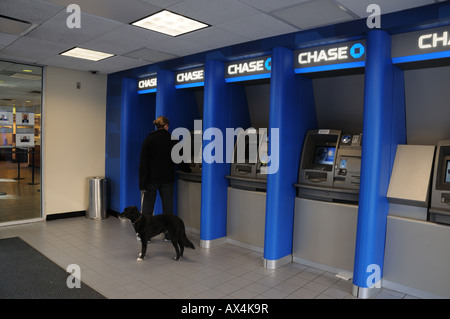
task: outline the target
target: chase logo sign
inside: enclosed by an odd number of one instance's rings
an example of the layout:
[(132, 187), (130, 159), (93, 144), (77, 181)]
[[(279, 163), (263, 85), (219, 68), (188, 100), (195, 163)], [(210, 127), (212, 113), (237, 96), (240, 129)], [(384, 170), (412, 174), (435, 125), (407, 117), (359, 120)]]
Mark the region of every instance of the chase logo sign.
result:
[(198, 68), (180, 71), (175, 74), (175, 85), (177, 89), (185, 88), (194, 87), (204, 86), (204, 68), (202, 67)]
[(157, 77), (155, 74), (154, 76), (143, 78), (138, 80), (137, 85), (137, 90), (139, 94), (153, 93), (156, 92), (157, 84)]
[(355, 41), (304, 49), (297, 50), (294, 54), (294, 66), (296, 73), (307, 73), (349, 68), (362, 67), (365, 65), (366, 45), (365, 40), (358, 40), (360, 41)]
[(450, 57), (450, 26), (445, 26), (431, 29), (395, 35), (392, 36), (392, 43), (391, 54), (393, 63), (401, 63), (414, 62), (446, 58)]
[(232, 82), (245, 81), (259, 79), (270, 78), (271, 72), (271, 56), (263, 56), (254, 58), (237, 61), (230, 62), (225, 64), (225, 78), (226, 82)]

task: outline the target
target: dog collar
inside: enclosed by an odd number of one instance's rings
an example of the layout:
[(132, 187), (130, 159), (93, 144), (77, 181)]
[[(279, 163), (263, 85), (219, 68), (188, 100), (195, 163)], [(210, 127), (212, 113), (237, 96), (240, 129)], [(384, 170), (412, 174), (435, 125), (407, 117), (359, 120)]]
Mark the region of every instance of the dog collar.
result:
[(139, 222), (142, 217), (142, 214), (140, 214), (139, 218), (137, 220), (131, 223), (134, 225)]

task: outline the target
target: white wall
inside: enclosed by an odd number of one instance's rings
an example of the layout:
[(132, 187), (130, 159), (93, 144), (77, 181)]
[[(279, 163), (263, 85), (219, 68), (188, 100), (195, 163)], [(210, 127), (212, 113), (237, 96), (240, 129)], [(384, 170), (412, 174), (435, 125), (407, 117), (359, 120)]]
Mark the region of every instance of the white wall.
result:
[[(105, 176), (105, 136), (107, 76), (53, 67), (46, 67), (43, 118), (44, 123), (43, 154), (43, 216), (59, 213), (74, 212), (87, 210), (89, 202), (88, 193), (88, 177), (95, 176)], [(77, 81), (81, 83), (81, 90), (76, 87)]]

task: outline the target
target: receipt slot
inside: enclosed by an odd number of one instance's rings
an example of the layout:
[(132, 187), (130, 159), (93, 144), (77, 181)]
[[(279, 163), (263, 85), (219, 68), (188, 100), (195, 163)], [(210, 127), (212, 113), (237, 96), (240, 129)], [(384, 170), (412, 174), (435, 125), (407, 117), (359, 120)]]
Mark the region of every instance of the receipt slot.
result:
[(450, 140), (447, 140), (438, 142), (435, 159), (432, 188), (431, 203), (429, 211), (430, 215), (430, 221), (441, 223), (450, 224)]
[(297, 188), (297, 197), (327, 201), (358, 202), (360, 180), (361, 152), (362, 134), (351, 134), (343, 133), (339, 130), (325, 130), (321, 129), (308, 131), (306, 136), (301, 158), (298, 181)]

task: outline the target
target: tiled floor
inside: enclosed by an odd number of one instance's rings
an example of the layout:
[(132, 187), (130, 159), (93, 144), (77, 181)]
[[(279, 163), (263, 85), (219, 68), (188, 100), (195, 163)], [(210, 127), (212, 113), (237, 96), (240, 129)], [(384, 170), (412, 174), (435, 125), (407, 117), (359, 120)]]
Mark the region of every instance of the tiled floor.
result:
[[(149, 245), (146, 260), (138, 262), (136, 259), (140, 250), (140, 243), (136, 241), (133, 229), (129, 222), (112, 217), (100, 221), (90, 220), (84, 217), (64, 219), (13, 226), (0, 227), (0, 238), (19, 236), (28, 243), (65, 269), (71, 264), (78, 264), (81, 269), (81, 280), (108, 298), (142, 298), (215, 299), (228, 298), (233, 299), (250, 298), (267, 299), (273, 298), (306, 299), (353, 298), (351, 294), (351, 282), (336, 278), (334, 274), (295, 263), (289, 264), (276, 270), (267, 270), (262, 267), (262, 254), (228, 244), (210, 249), (199, 248), (199, 236), (191, 234), (187, 234), (197, 249), (185, 249), (185, 258), (178, 262), (171, 259), (175, 254), (173, 247), (170, 243), (164, 242), (161, 237), (155, 237)], [(415, 298), (401, 293), (382, 288), (374, 298), (390, 299)]]

